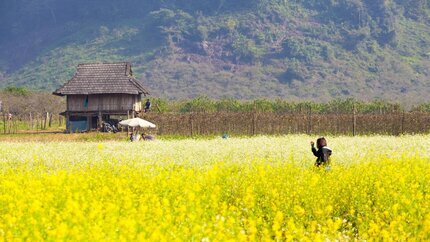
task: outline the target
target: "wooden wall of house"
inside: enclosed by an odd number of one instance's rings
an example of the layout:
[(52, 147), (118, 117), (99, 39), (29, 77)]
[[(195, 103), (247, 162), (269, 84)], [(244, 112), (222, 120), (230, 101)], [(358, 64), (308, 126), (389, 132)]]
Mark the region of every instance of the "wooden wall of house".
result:
[(102, 94), (98, 95), (67, 95), (67, 110), (70, 111), (125, 111), (131, 110), (140, 111), (142, 110), (141, 99), (141, 95), (119, 94)]

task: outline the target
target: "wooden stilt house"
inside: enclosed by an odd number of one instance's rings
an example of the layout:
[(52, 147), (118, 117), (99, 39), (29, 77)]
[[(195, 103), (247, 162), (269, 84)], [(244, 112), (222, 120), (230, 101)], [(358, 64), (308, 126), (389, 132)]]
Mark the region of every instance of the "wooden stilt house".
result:
[(134, 78), (132, 73), (131, 64), (127, 62), (120, 63), (105, 63), (79, 64), (76, 72), (72, 79), (56, 90), (53, 95), (66, 96), (67, 100), (67, 108), (64, 114), (67, 121), (67, 132), (85, 131), (100, 128), (104, 120), (110, 119), (110, 115), (119, 115), (132, 117), (143, 110), (141, 100), (143, 96), (150, 95), (139, 81)]

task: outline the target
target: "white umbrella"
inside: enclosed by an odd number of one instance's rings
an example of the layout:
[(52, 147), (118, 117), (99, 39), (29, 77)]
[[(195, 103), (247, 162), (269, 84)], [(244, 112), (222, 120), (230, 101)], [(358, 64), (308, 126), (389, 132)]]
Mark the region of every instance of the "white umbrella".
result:
[(125, 126), (133, 127), (150, 128), (156, 128), (156, 125), (150, 122), (140, 118), (132, 118), (134, 119), (129, 119), (119, 122), (120, 125)]

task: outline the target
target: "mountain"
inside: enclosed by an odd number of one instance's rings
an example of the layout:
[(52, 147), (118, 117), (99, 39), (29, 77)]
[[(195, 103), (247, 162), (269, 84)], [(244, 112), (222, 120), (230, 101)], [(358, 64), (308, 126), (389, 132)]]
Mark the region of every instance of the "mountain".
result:
[(145, 83), (154, 95), (171, 99), (189, 98), (204, 95), (216, 98), (228, 96), (243, 99), (250, 99), (259, 97), (274, 98), (318, 100), (326, 101), (335, 98), (351, 97), (364, 100), (377, 99), (410, 103), (429, 101), (430, 83), (430, 0), (189, 0), (17, 0), (0, 2), (0, 87), (15, 86), (25, 86), (35, 89), (52, 91), (72, 77), (77, 63), (131, 61), (135, 75)]

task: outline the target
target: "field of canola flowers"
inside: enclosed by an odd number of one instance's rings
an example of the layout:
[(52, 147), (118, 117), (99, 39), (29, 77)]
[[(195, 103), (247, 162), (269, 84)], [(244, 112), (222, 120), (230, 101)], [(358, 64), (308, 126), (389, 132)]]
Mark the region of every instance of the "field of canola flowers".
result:
[(333, 149), (333, 166), (328, 172), (313, 167), (314, 159), (309, 144), (311, 136), (294, 136), (217, 139), (205, 140), (183, 140), (134, 143), (122, 142), (89, 143), (82, 142), (12, 143), (0, 142), (0, 241), (65, 241), (218, 241), (291, 240), (310, 241), (333, 240), (430, 240), (430, 136), (376, 137), (328, 137), (329, 146)]

